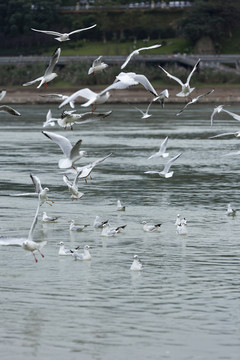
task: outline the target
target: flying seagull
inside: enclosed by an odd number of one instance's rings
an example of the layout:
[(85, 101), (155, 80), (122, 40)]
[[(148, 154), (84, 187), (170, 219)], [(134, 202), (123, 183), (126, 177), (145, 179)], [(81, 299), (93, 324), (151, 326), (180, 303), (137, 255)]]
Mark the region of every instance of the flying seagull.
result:
[(75, 30), (69, 33), (61, 33), (54, 31), (40, 30), (32, 28), (30, 29), (37, 32), (39, 32), (44, 33), (49, 35), (58, 36), (55, 39), (61, 42), (63, 42), (69, 40), (70, 40), (69, 36), (75, 33), (77, 33), (94, 28), (96, 25), (95, 23), (94, 25), (86, 28)]
[(126, 66), (133, 56), (139, 55), (139, 52), (144, 50), (148, 50), (157, 48), (161, 46), (162, 45), (158, 44), (152, 46), (140, 48), (135, 50), (129, 54), (129, 55), (123, 64), (122, 63), (121, 69), (125, 68)]

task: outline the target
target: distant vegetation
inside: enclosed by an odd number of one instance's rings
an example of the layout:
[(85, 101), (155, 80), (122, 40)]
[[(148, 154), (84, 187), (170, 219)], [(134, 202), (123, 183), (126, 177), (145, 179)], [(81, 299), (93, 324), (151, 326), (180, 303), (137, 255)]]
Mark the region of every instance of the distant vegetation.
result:
[(155, 9), (146, 8), (140, 9), (124, 9), (118, 10), (111, 8), (111, 5), (119, 3), (129, 3), (129, 1), (98, 0), (94, 3), (107, 7), (100, 10), (90, 10), (82, 12), (70, 12), (62, 11), (62, 6), (76, 4), (76, 1), (50, 0), (0, 0), (0, 27), (1, 55), (11, 54), (16, 55), (39, 54), (50, 53), (59, 45), (51, 36), (31, 31), (31, 27), (39, 29), (44, 29), (68, 32), (74, 29), (91, 26), (96, 23), (97, 27), (84, 33), (73, 35), (71, 41), (61, 45), (66, 54), (112, 55), (127, 54), (133, 45), (144, 43), (150, 44), (158, 42), (166, 41), (166, 46), (159, 49), (159, 53), (192, 53), (197, 41), (206, 36), (212, 41), (213, 49), (219, 53), (238, 53), (240, 49), (239, 33), (240, 1), (232, 0), (194, 0), (192, 6), (186, 9), (177, 8)]

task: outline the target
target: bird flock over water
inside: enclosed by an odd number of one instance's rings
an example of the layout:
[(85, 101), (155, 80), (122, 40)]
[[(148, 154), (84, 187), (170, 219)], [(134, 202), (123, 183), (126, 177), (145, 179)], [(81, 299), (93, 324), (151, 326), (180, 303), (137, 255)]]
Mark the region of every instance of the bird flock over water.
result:
[[(97, 106), (108, 101), (113, 90), (123, 90), (139, 84), (143, 86), (147, 92), (153, 96), (145, 111), (135, 107), (141, 114), (143, 119), (151, 118), (150, 109), (153, 102), (158, 103), (162, 109), (165, 105), (165, 100), (169, 98), (169, 90), (165, 89), (158, 93), (145, 75), (121, 71), (116, 77), (114, 82), (98, 93), (88, 88), (81, 89), (70, 95), (66, 95), (55, 93), (41, 94), (41, 96), (61, 102), (59, 108), (70, 106), (70, 110), (65, 108), (60, 118), (54, 118), (50, 109), (47, 114), (43, 126), (42, 134), (60, 148), (64, 156), (58, 160), (58, 168), (63, 170), (63, 181), (66, 185), (71, 195), (71, 200), (79, 201), (85, 194), (79, 190), (79, 180), (88, 181), (94, 168), (110, 157), (112, 152), (84, 166), (77, 166), (76, 163), (83, 157), (87, 155), (86, 151), (80, 150), (83, 140), (79, 139), (75, 144), (71, 144), (67, 137), (54, 132), (46, 131), (46, 127), (54, 127), (57, 123), (60, 128), (73, 130), (73, 126), (92, 122), (100, 120), (111, 115), (113, 111), (101, 112), (96, 112)], [(48, 196), (49, 188), (43, 188), (39, 177), (31, 173), (30, 177), (33, 183), (35, 191), (31, 194), (38, 197), (36, 212), (27, 238), (22, 243), (23, 249), (29, 251), (33, 254), (35, 262), (39, 262), (36, 256), (37, 252), (43, 257), (42, 248), (46, 245), (46, 241), (33, 241), (33, 235), (38, 219), (40, 208), (45, 204), (52, 206), (55, 202)], [(198, 59), (188, 76), (185, 83), (159, 65), (160, 70), (168, 77), (178, 83), (181, 87), (181, 91), (175, 95), (185, 99), (185, 106), (177, 112), (175, 116), (180, 116), (189, 106), (195, 104), (203, 97), (211, 95), (215, 89), (209, 91), (194, 98), (190, 97), (195, 88), (189, 85), (194, 72), (198, 69), (201, 59)], [(38, 83), (37, 88), (44, 86), (47, 90), (47, 84), (59, 76), (53, 71), (61, 55), (61, 49), (59, 46), (51, 57), (44, 74), (35, 79), (21, 85), (28, 86)], [(92, 226), (96, 229), (101, 229), (101, 236), (112, 237), (125, 230), (126, 224), (119, 226), (111, 226), (107, 218), (103, 220), (97, 215)], [(76, 260), (91, 260), (90, 245), (85, 245), (81, 254), (78, 247), (71, 249), (66, 249), (63, 241), (58, 243), (60, 256), (72, 256)], [(169, 170), (183, 153), (178, 153), (169, 159), (162, 170), (151, 170), (143, 172), (148, 175), (158, 175), (166, 179), (171, 178), (175, 172)], [(87, 28), (75, 30), (69, 33), (61, 33), (54, 31), (31, 29), (33, 31), (55, 36), (56, 41), (61, 42), (70, 41), (70, 36), (85, 31), (93, 30), (97, 25), (95, 24)], [(92, 64), (88, 71), (88, 75), (95, 76), (100, 72), (107, 71), (108, 64), (104, 63), (100, 55)], [(120, 68), (122, 70), (142, 51), (160, 48), (161, 44), (136, 49), (129, 54)], [(222, 105), (218, 105), (212, 112), (209, 125), (213, 126), (215, 116), (221, 112), (225, 112), (235, 120), (240, 121), (240, 115), (224, 109)], [(155, 158), (166, 158), (170, 155), (167, 151), (168, 135), (162, 142), (158, 151), (151, 155), (148, 160)], [(181, 219), (178, 214), (175, 224), (177, 235), (188, 235), (186, 218)], [(87, 100), (80, 106), (85, 107), (91, 107), (90, 111), (83, 113), (76, 113), (75, 107), (76, 101), (79, 97)], [(143, 265), (138, 255), (134, 255), (130, 270), (139, 271), (143, 269)], [(143, 231), (148, 232), (159, 231), (161, 224), (152, 224), (142, 221)], [(69, 230), (76, 232), (81, 232), (91, 224), (77, 225), (71, 218)], [(18, 111), (7, 105), (0, 105), (0, 111), (16, 116), (21, 115)], [(45, 210), (42, 214), (42, 222), (53, 223), (59, 221), (57, 216), (49, 216)], [(230, 132), (212, 136), (211, 138), (233, 135), (239, 138), (240, 132)], [(238, 209), (233, 209), (229, 203), (226, 215), (235, 216)], [(126, 207), (118, 198), (116, 211), (125, 211)], [(0, 94), (0, 102), (5, 96), (7, 91), (3, 90)], [(15, 194), (14, 196), (25, 196), (30, 194)]]

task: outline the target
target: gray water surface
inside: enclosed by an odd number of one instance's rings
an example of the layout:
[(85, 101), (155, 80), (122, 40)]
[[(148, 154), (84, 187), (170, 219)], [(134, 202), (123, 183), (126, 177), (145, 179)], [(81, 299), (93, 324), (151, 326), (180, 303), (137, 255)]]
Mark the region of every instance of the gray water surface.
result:
[[(62, 156), (60, 148), (40, 132), (49, 107), (37, 105), (14, 106), (23, 115), (17, 118), (1, 113), (0, 124), (0, 208), (0, 301), (0, 353), (3, 360), (54, 359), (105, 359), (172, 359), (176, 360), (239, 359), (240, 347), (239, 273), (240, 265), (240, 213), (234, 218), (226, 216), (227, 203), (240, 209), (239, 190), (239, 156), (222, 157), (225, 153), (240, 150), (239, 139), (233, 137), (214, 139), (208, 137), (222, 132), (239, 130), (238, 122), (222, 114), (217, 115), (214, 126), (210, 128), (210, 118), (214, 105), (194, 105), (177, 118), (176, 113), (181, 106), (167, 104), (163, 111), (157, 104), (152, 107), (150, 120), (142, 120), (139, 113), (131, 106), (109, 104), (99, 109), (106, 111), (112, 109), (112, 115), (102, 120), (82, 126), (76, 124), (73, 131), (57, 127), (45, 129), (67, 136), (72, 143), (82, 138), (82, 149), (88, 152), (88, 157), (81, 159), (77, 165), (84, 165), (112, 152), (112, 156), (95, 168), (89, 182), (80, 181), (79, 188), (85, 195), (80, 201), (71, 201), (71, 195), (62, 179), (58, 161)], [(32, 255), (18, 246), (27, 237), (37, 206), (37, 199), (33, 197), (15, 197), (10, 195), (34, 191), (29, 173), (37, 175), (44, 186), (49, 187), (49, 198), (55, 201), (52, 207), (46, 204), (41, 207), (38, 223), (34, 232), (34, 241), (48, 241), (43, 249), (44, 259), (37, 255), (39, 262), (35, 263)], [(173, 164), (174, 176), (169, 179), (143, 173), (149, 170), (161, 170), (168, 159), (146, 159), (157, 151), (165, 136), (169, 136), (168, 149), (171, 158), (181, 152), (181, 157)], [(64, 241), (67, 248), (90, 244), (92, 261), (74, 261), (73, 257), (58, 256), (58, 241)], [(116, 226), (127, 224), (126, 229), (115, 237), (101, 237), (101, 230), (92, 228), (96, 215)], [(188, 236), (177, 235), (174, 225), (177, 214), (187, 218)], [(162, 224), (159, 232), (145, 234), (140, 223), (142, 220)], [(68, 220), (72, 218), (80, 224), (91, 224), (81, 233), (70, 233)], [(134, 254), (138, 254), (144, 265), (142, 272), (129, 271)], [(60, 217), (57, 223), (51, 224), (41, 222), (42, 211)], [(125, 212), (116, 212), (117, 198), (127, 207)], [(51, 111), (56, 118), (61, 113), (54, 104)], [(240, 112), (239, 106), (231, 106), (231, 111)]]

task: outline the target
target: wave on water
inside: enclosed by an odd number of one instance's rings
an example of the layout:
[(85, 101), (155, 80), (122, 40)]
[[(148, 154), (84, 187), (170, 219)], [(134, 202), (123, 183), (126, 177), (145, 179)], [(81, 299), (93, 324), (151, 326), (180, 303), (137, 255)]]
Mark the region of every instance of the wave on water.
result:
[(22, 246), (23, 242), (27, 239), (25, 238), (14, 238), (10, 237), (0, 236), (0, 246)]

